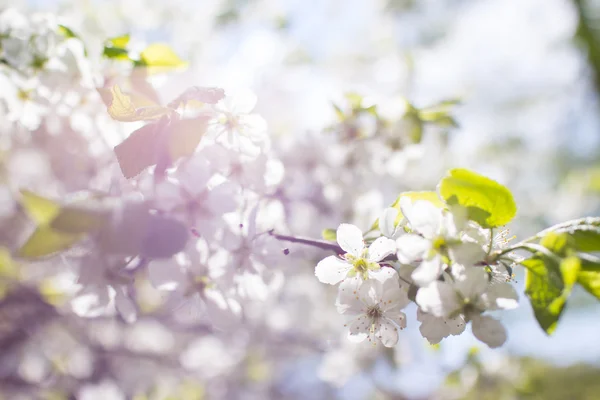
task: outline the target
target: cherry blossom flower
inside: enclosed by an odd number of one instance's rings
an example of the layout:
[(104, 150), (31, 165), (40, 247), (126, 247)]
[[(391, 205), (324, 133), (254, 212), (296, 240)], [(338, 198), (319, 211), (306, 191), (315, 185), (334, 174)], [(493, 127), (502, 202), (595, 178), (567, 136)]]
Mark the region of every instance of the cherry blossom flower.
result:
[(477, 243), (468, 241), (462, 241), (454, 214), (442, 210), (428, 201), (418, 200), (413, 203), (408, 197), (403, 197), (400, 201), (402, 211), (413, 233), (400, 236), (396, 242), (398, 248), (397, 257), (401, 263), (409, 264), (418, 262), (419, 265), (412, 274), (413, 281), (420, 286), (425, 286), (439, 277), (442, 273), (449, 259), (460, 264), (473, 264), (484, 259), (485, 253), (481, 245)]
[(224, 137), (227, 144), (232, 146), (242, 152), (251, 155), (258, 155), (264, 148), (268, 142), (267, 129), (266, 121), (259, 115), (252, 112), (256, 104), (257, 99), (253, 92), (246, 91), (240, 91), (229, 94), (226, 93), (226, 97), (217, 103), (213, 108), (217, 112), (216, 123), (217, 121), (216, 136), (218, 138)]
[(341, 248), (346, 252), (341, 258), (336, 256), (330, 256), (320, 261), (317, 265), (314, 273), (321, 282), (331, 284), (336, 284), (348, 277), (357, 277), (364, 280), (377, 277), (377, 273), (381, 268), (379, 262), (395, 251), (395, 245), (394, 241), (384, 237), (377, 238), (369, 247), (366, 247), (363, 238), (363, 234), (359, 228), (350, 224), (341, 224), (337, 230), (337, 241)]
[(393, 347), (398, 342), (398, 329), (406, 328), (406, 317), (402, 310), (409, 302), (406, 291), (400, 286), (400, 282), (396, 273), (393, 269), (387, 268), (381, 281), (372, 279), (365, 282), (357, 289), (354, 280), (347, 280), (340, 285), (336, 306), (340, 313), (352, 316), (352, 320), (347, 325), (349, 329), (348, 337), (352, 341), (361, 342), (367, 339), (373, 342), (377, 339), (386, 347)]
[(448, 274), (446, 281), (434, 281), (426, 287), (420, 288), (416, 297), (416, 302), (423, 311), (436, 317), (455, 318), (461, 314), (467, 319), (473, 321), (474, 335), (491, 347), (496, 347), (502, 344), (505, 340), (500, 341), (501, 333), (496, 332), (505, 330), (500, 323), (491, 317), (481, 315), (484, 311), (504, 309), (512, 309), (518, 306), (518, 296), (513, 286), (507, 283), (490, 284), (489, 274), (481, 267), (468, 267), (462, 276), (453, 281)]

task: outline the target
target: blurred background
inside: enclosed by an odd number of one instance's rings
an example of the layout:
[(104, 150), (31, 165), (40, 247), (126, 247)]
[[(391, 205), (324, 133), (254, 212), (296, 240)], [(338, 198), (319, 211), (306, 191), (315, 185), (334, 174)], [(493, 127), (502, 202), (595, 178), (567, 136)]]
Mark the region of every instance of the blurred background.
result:
[[(467, 167), (500, 181), (512, 190), (520, 210), (510, 233), (522, 238), (563, 220), (592, 215), (600, 212), (600, 0), (283, 0), (12, 0), (0, 2), (0, 8), (15, 7), (24, 13), (49, 12), (80, 36), (90, 54), (101, 53), (105, 39), (129, 33), (133, 52), (152, 42), (168, 43), (190, 67), (152, 80), (162, 99), (167, 101), (191, 85), (250, 88), (258, 96), (257, 110), (268, 122), (274, 150), (286, 168), (285, 186), (308, 185), (312, 179), (287, 166), (311, 164), (307, 152), (339, 175), (315, 170), (319, 193), (330, 206), (346, 196), (349, 203), (331, 212), (314, 204), (295, 207), (299, 219), (286, 222), (290, 232), (319, 238), (321, 230), (349, 220), (365, 228), (401, 190), (432, 190), (448, 168)], [(309, 273), (287, 277), (295, 297), (271, 305), (272, 326), (295, 326), (302, 335), (288, 329), (276, 339), (258, 329), (225, 338), (207, 333), (198, 340), (196, 332), (174, 332), (153, 319), (138, 320), (133, 326), (111, 316), (92, 318), (88, 325), (100, 339), (69, 325), (42, 296), (24, 291), (5, 297), (0, 309), (2, 332), (14, 332), (15, 323), (39, 326), (26, 338), (0, 335), (0, 398), (87, 399), (311, 398), (368, 399), (600, 399), (600, 308), (593, 297), (579, 289), (574, 293), (555, 333), (549, 338), (538, 326), (524, 297), (518, 310), (500, 315), (509, 330), (509, 342), (496, 351), (485, 348), (468, 333), (431, 345), (419, 334), (412, 309), (408, 327), (394, 351), (351, 349), (339, 339), (340, 321), (325, 323), (324, 313), (334, 312), (332, 294), (312, 281), (309, 261), (304, 267)], [(25, 145), (4, 139), (2, 163), (6, 187), (43, 187), (49, 175), (45, 159)], [(373, 147), (362, 153), (352, 133), (358, 130), (366, 137), (381, 120), (391, 121), (386, 126), (412, 133), (410, 144), (390, 151)], [(451, 121), (417, 121), (406, 118), (407, 102), (418, 110), (454, 98), (459, 101), (450, 108)], [(122, 140), (121, 129), (101, 119), (70, 123), (74, 131), (97, 132), (110, 147)], [(54, 168), (51, 173), (65, 184), (50, 191), (58, 194), (79, 189), (89, 180)], [(304, 311), (285, 323), (278, 320), (280, 313), (289, 313), (308, 292), (312, 297)], [(376, 121), (346, 111), (377, 104)], [(364, 162), (361, 170), (348, 167), (348, 152)], [(329, 146), (332, 141), (350, 148), (343, 154)], [(8, 137), (13, 125), (4, 120), (1, 134)], [(517, 283), (522, 294), (523, 271), (515, 270)], [(119, 71), (120, 66), (103, 61), (103, 68)], [(78, 351), (65, 358), (56, 357), (70, 348)], [(72, 139), (62, 138), (55, 145), (62, 147)], [(10, 237), (8, 221), (1, 230)]]

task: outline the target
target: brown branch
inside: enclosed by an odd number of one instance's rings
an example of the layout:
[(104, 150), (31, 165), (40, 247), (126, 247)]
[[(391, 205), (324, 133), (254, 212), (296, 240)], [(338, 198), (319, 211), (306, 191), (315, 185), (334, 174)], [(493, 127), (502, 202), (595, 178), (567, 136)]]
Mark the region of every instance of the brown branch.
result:
[(311, 246), (316, 247), (321, 249), (335, 252), (336, 254), (340, 254), (345, 253), (340, 246), (335, 243), (330, 242), (322, 240), (318, 240), (307, 238), (298, 237), (278, 234), (273, 231), (275, 230), (271, 230), (267, 232), (270, 236), (274, 237), (279, 240), (293, 243), (297, 243)]

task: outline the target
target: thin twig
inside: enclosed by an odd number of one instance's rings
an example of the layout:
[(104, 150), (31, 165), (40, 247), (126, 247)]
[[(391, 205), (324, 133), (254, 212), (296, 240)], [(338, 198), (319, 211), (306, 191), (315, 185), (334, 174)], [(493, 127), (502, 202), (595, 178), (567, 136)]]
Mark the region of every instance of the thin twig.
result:
[(275, 233), (274, 230), (269, 230), (268, 233), (270, 236), (274, 237), (279, 240), (284, 241), (295, 243), (303, 244), (319, 248), (325, 250), (333, 251), (337, 254), (345, 253), (340, 246), (334, 243), (328, 242), (329, 241), (311, 239), (285, 235)]

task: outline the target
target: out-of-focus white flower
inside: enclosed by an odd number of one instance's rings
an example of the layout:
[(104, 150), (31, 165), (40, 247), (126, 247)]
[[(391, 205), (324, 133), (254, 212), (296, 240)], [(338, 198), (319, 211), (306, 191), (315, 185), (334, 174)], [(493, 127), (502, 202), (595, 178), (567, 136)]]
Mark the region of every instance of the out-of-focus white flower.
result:
[(77, 398), (83, 400), (102, 400), (106, 399), (119, 400), (125, 400), (125, 394), (121, 390), (117, 384), (111, 381), (103, 381), (98, 384), (88, 385), (84, 386), (78, 391)]
[(373, 279), (364, 282), (357, 288), (354, 280), (347, 280), (340, 285), (336, 304), (339, 312), (354, 317), (347, 325), (349, 329), (348, 337), (352, 341), (361, 342), (367, 339), (371, 341), (380, 340), (385, 347), (393, 347), (398, 342), (398, 329), (406, 328), (406, 317), (402, 310), (409, 302), (406, 291), (400, 287), (400, 282), (396, 272), (390, 268), (386, 268), (381, 281)]
[(47, 112), (47, 107), (46, 103), (39, 95), (37, 91), (39, 81), (35, 78), (29, 79), (25, 79), (12, 72), (11, 74), (0, 74), (0, 99), (5, 105), (8, 110), (7, 119), (12, 122), (20, 124), (29, 131), (33, 131), (39, 127), (43, 118)]
[(358, 227), (350, 224), (341, 224), (337, 230), (337, 241), (341, 248), (346, 252), (341, 258), (336, 256), (330, 256), (320, 261), (317, 265), (314, 273), (321, 282), (331, 284), (336, 284), (348, 277), (357, 277), (364, 280), (377, 277), (377, 273), (380, 269), (380, 261), (395, 251), (395, 245), (394, 241), (384, 237), (377, 238), (368, 248), (365, 245), (362, 232)]
[(224, 136), (227, 144), (249, 155), (258, 155), (268, 143), (267, 128), (267, 123), (261, 116), (252, 112), (256, 104), (257, 99), (253, 92), (245, 91), (240, 91), (229, 94), (215, 105), (214, 108), (217, 113), (216, 122), (217, 123), (216, 134), (217, 138)]

